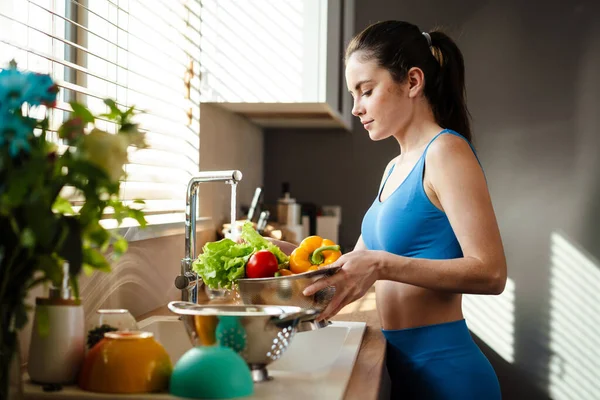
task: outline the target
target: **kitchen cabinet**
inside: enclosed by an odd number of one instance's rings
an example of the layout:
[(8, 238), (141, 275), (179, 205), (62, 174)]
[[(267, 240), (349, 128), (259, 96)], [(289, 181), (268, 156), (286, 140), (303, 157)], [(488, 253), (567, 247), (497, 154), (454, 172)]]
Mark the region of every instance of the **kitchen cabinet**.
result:
[(339, 127), (349, 129), (351, 122), (351, 100), (346, 88), (344, 76), (343, 54), (346, 46), (354, 33), (354, 0), (255, 0), (248, 2), (225, 0), (203, 0), (201, 31), (201, 102), (217, 105), (235, 113), (241, 114), (261, 127)]

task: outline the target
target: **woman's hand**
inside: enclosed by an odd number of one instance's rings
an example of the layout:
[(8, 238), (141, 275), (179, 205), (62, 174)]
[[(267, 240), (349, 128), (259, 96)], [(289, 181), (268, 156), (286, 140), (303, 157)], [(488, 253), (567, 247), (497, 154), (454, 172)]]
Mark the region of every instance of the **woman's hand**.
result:
[(382, 256), (382, 252), (378, 251), (364, 250), (359, 250), (342, 255), (339, 259), (327, 268), (342, 267), (338, 272), (329, 277), (320, 279), (308, 287), (303, 292), (304, 295), (309, 296), (329, 286), (335, 286), (335, 294), (328, 306), (318, 316), (317, 320), (323, 320), (331, 317), (335, 315), (345, 306), (364, 296), (378, 278), (379, 268), (381, 264)]

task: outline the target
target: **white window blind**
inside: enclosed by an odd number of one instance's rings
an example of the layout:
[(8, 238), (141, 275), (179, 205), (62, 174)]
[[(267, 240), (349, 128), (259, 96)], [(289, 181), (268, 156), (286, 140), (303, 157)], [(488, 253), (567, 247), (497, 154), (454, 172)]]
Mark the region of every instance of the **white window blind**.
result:
[[(149, 149), (130, 149), (130, 164), (126, 165), (127, 178), (122, 187), (123, 200), (145, 199), (147, 214), (178, 213), (185, 209), (185, 189), (191, 175), (199, 169), (199, 120), (200, 82), (198, 77), (200, 45), (200, 0), (0, 0), (0, 68), (6, 66), (11, 59), (15, 59), (21, 69), (50, 74), (59, 85), (58, 106), (52, 113), (50, 138), (61, 145), (55, 131), (68, 116), (70, 109), (68, 102), (74, 100), (84, 103), (96, 114), (108, 111), (102, 100), (110, 97), (123, 107), (135, 106), (144, 111), (136, 120), (146, 133)], [(99, 121), (99, 128), (115, 133), (116, 127), (107, 121)]]

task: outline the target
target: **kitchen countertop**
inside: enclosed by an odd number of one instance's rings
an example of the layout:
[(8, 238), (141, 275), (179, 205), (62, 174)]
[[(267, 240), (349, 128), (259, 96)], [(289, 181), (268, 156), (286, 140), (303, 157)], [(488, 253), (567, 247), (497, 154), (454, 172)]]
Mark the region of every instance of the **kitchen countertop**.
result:
[[(385, 340), (381, 331), (379, 320), (375, 307), (375, 294), (373, 288), (363, 298), (343, 308), (332, 320), (366, 322), (366, 328), (361, 345), (344, 398), (344, 400), (378, 400), (385, 364)], [(136, 319), (142, 320), (152, 316), (173, 315), (165, 305), (140, 316)]]

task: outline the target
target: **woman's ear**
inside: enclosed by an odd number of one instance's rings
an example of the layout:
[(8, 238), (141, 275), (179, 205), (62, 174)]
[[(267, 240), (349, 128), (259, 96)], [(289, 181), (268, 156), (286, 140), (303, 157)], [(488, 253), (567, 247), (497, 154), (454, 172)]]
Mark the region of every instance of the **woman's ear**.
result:
[(423, 90), (425, 82), (424, 72), (418, 67), (414, 67), (409, 70), (407, 75), (407, 79), (409, 90), (408, 94), (410, 98), (416, 98)]

